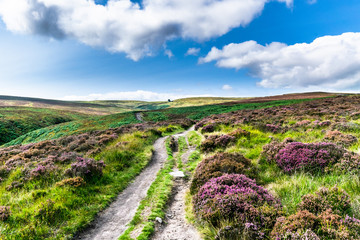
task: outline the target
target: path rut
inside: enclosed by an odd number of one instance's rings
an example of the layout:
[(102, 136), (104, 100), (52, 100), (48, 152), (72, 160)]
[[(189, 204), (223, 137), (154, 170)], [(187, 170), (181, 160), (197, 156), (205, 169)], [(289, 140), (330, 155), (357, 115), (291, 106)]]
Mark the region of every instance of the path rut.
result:
[(146, 197), (148, 189), (156, 177), (157, 172), (161, 169), (167, 158), (167, 153), (165, 145), (165, 137), (164, 137), (157, 140), (154, 144), (154, 153), (151, 161), (149, 164), (122, 193), (120, 193), (116, 200), (106, 209), (102, 212), (99, 215), (89, 228), (77, 237), (74, 239), (89, 240), (115, 240), (127, 229), (127, 225), (133, 218), (141, 200)]
[[(185, 197), (186, 193), (189, 188), (188, 182), (183, 178), (176, 178), (173, 189), (173, 194), (170, 201), (170, 205), (166, 213), (166, 217), (165, 219), (166, 225), (161, 225), (157, 227), (157, 231), (152, 239), (155, 240), (200, 240), (202, 239), (200, 235), (197, 231), (194, 226), (187, 222), (185, 216), (186, 216), (185, 207)], [(187, 152), (182, 155), (181, 158), (183, 163), (187, 162), (190, 155), (196, 149), (190, 147), (187, 138), (186, 138), (187, 142), (188, 148)], [(186, 136), (186, 133), (181, 134), (175, 136)], [(187, 132), (193, 130), (191, 127)]]

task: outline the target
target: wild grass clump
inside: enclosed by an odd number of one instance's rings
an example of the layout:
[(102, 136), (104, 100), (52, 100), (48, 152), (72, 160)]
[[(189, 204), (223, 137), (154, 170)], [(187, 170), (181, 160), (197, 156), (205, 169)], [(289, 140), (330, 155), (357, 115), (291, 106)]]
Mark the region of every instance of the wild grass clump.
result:
[(206, 182), (212, 178), (220, 177), (225, 174), (244, 174), (252, 178), (256, 178), (257, 170), (250, 160), (246, 158), (241, 154), (237, 153), (218, 153), (214, 155), (203, 160), (197, 167), (194, 174), (191, 184), (190, 188), (191, 194), (195, 194), (201, 186), (203, 186)]
[(237, 227), (252, 228), (257, 230), (256, 232), (252, 232), (252, 234), (256, 233), (256, 238), (261, 238), (268, 234), (268, 230), (274, 225), (277, 217), (280, 216), (281, 206), (279, 200), (270, 194), (267, 190), (262, 187), (257, 185), (255, 181), (250, 179), (244, 175), (236, 174), (225, 174), (223, 176), (209, 180), (199, 191), (194, 198), (194, 209), (197, 216), (204, 220), (209, 222), (214, 226), (220, 226), (222, 220), (223, 221), (230, 220), (235, 223)]

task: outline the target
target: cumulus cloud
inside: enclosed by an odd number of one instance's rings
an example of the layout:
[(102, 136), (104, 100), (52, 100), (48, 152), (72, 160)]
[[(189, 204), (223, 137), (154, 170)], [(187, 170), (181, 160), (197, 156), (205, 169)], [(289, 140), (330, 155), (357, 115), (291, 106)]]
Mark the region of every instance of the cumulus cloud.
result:
[(199, 48), (189, 48), (186, 53), (185, 56), (191, 56), (189, 55), (193, 56), (197, 56), (199, 53), (201, 49)]
[[(93, 0), (0, 0), (0, 16), (10, 31), (27, 34), (36, 34), (58, 39), (70, 37), (88, 45), (102, 47), (112, 52), (125, 52), (130, 59), (137, 60), (144, 56), (153, 55), (166, 41), (179, 37), (187, 39), (204, 40), (222, 35), (234, 28), (244, 26), (252, 21), (254, 17), (260, 14), (268, 0), (155, 0), (143, 0), (140, 4), (127, 0), (109, 0), (105, 6), (97, 4)], [(284, 2), (287, 6), (291, 6), (293, 0), (275, 0), (279, 2)]]
[(233, 89), (232, 86), (226, 84), (224, 85), (223, 85), (222, 89), (225, 90), (227, 90), (228, 91)]
[(166, 101), (169, 99), (173, 100), (176, 99), (191, 97), (209, 97), (212, 95), (190, 95), (171, 93), (159, 93), (150, 91), (138, 90), (136, 91), (115, 92), (100, 94), (91, 94), (84, 96), (75, 96), (77, 95), (70, 96), (66, 96), (62, 99), (65, 100), (84, 101), (99, 100), (132, 100), (153, 101)]
[(198, 59), (200, 63), (204, 63), (215, 61), (218, 67), (240, 69), (248, 69), (250, 74), (255, 77), (262, 79), (258, 84), (263, 87), (270, 88), (280, 88), (313, 87), (320, 86), (335, 89), (344, 89), (356, 86), (360, 87), (360, 33), (346, 33), (336, 36), (326, 36), (318, 38), (312, 42), (292, 45), (289, 46), (285, 44), (276, 42), (263, 46), (254, 41), (250, 41), (238, 44), (231, 44), (227, 45), (221, 49), (214, 48), (203, 58)]

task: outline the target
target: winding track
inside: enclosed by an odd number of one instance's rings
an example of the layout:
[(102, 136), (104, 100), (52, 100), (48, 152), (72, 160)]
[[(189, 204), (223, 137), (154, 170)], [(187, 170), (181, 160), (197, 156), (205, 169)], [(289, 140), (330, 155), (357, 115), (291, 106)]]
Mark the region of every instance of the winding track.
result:
[[(185, 197), (186, 193), (189, 188), (188, 183), (185, 179), (181, 178), (176, 178), (173, 189), (173, 194), (170, 201), (169, 207), (167, 211), (165, 220), (166, 224), (157, 228), (157, 231), (152, 238), (154, 240), (200, 240), (202, 239), (200, 235), (197, 231), (194, 226), (187, 222), (186, 218), (185, 203)], [(193, 127), (186, 132), (179, 134), (173, 136), (176, 137), (184, 136), (187, 143), (188, 149), (181, 157), (182, 162), (185, 163), (187, 162), (189, 157), (195, 148), (190, 147), (187, 137), (187, 132), (191, 131), (195, 128)]]
[(147, 192), (150, 186), (155, 179), (157, 173), (162, 167), (167, 158), (167, 153), (165, 145), (165, 137), (164, 137), (157, 140), (154, 144), (154, 153), (151, 161), (149, 164), (135, 179), (117, 198), (107, 209), (100, 213), (96, 219), (87, 230), (74, 239), (89, 240), (116, 240), (127, 228), (127, 224), (131, 221), (135, 214), (141, 200), (146, 197)]

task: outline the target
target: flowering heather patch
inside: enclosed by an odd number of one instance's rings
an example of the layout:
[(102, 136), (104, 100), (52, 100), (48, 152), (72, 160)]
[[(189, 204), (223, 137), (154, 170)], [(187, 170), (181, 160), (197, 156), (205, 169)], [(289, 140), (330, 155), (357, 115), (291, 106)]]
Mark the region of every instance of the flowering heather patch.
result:
[(239, 174), (243, 174), (252, 178), (256, 176), (257, 171), (249, 159), (245, 158), (242, 154), (234, 153), (218, 153), (214, 155), (203, 160), (196, 168), (190, 188), (191, 193), (193, 194), (198, 191), (198, 189), (206, 183), (209, 179), (219, 177), (226, 173), (230, 174), (233, 173)]
[(271, 229), (279, 214), (281, 207), (279, 201), (272, 196), (267, 190), (262, 187), (257, 185), (255, 181), (248, 178), (244, 175), (236, 174), (225, 174), (223, 176), (209, 180), (199, 191), (194, 198), (194, 209), (197, 216), (205, 220), (210, 222), (215, 226), (217, 226), (221, 220), (231, 220), (245, 224), (252, 224), (265, 235), (266, 229)]
[(201, 144), (200, 149), (204, 152), (210, 152), (216, 149), (217, 148), (225, 148), (230, 144), (235, 142), (235, 137), (227, 135), (213, 135), (206, 137), (206, 138)]
[(38, 164), (36, 168), (32, 169), (30, 173), (30, 177), (33, 179), (41, 177), (42, 178), (48, 177), (53, 171), (57, 169), (57, 167), (51, 163), (46, 164), (46, 162), (45, 161), (45, 165), (43, 161), (43, 163)]
[(68, 186), (72, 187), (77, 188), (81, 186), (84, 186), (86, 183), (82, 177), (74, 177), (76, 178), (71, 178), (65, 179), (60, 182), (56, 183), (56, 186)]
[(290, 143), (295, 141), (294, 140), (290, 138), (286, 138), (283, 142), (273, 141), (263, 147), (262, 156), (264, 158), (270, 163), (275, 163), (276, 161), (276, 156), (279, 152), (282, 149)]
[(350, 203), (350, 197), (345, 191), (340, 189), (336, 187), (330, 189), (326, 188), (321, 188), (314, 194), (306, 195), (302, 197), (302, 201), (298, 206), (300, 210), (306, 210), (316, 215), (320, 214), (330, 208), (335, 214), (343, 215), (349, 211), (351, 206)]
[(0, 221), (5, 221), (9, 218), (11, 213), (10, 211), (10, 207), (4, 206), (0, 206)]
[(325, 136), (324, 139), (326, 141), (335, 142), (333, 143), (339, 144), (345, 146), (349, 146), (357, 142), (358, 140), (356, 137), (350, 134), (344, 134), (337, 130), (333, 131), (328, 131)]
[(290, 174), (298, 170), (302, 170), (310, 172), (324, 171), (331, 167), (335, 164), (340, 161), (344, 154), (345, 150), (332, 143), (309, 143), (293, 142), (286, 145), (285, 148), (281, 149), (275, 158), (278, 166), (286, 172)]
[(89, 178), (96, 176), (100, 176), (102, 175), (102, 171), (105, 166), (104, 162), (102, 161), (97, 161), (93, 159), (89, 158), (84, 158), (78, 157), (76, 162), (72, 164), (71, 163), (71, 168), (67, 169), (65, 173), (68, 175), (73, 177), (78, 176)]

